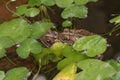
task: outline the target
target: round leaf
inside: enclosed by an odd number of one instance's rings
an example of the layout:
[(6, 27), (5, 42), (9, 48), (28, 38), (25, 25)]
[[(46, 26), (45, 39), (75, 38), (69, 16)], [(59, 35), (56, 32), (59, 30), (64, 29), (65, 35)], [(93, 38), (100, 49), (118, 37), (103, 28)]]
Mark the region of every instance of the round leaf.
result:
[[(76, 75), (76, 79), (74, 80), (103, 80), (107, 78), (112, 77), (116, 72), (116, 71), (109, 63), (103, 62), (99, 60), (95, 59), (88, 59), (86, 60), (80, 61), (77, 65), (79, 68), (83, 70), (83, 71), (79, 73)], [(92, 74), (90, 73), (94, 73), (94, 75)]]
[(27, 68), (23, 67), (19, 67), (17, 68), (12, 69), (8, 71), (7, 70), (6, 77), (5, 76), (4, 80), (27, 80), (26, 77), (28, 73), (29, 72)]
[(70, 6), (73, 2), (73, 0), (55, 0), (57, 6), (63, 8)]
[(79, 6), (74, 5), (70, 6), (64, 9), (61, 15), (63, 19), (64, 18), (65, 19), (75, 17), (79, 18), (83, 18), (87, 17), (87, 12), (88, 14), (87, 8), (84, 6)]
[(63, 22), (62, 25), (64, 27), (71, 27), (72, 26), (72, 22), (67, 20)]
[(53, 23), (47, 22), (37, 22), (33, 24), (32, 23), (31, 29), (32, 33), (31, 37), (37, 39), (38, 39), (44, 35), (49, 29), (53, 27)]
[(41, 52), (41, 48), (42, 48), (40, 43), (34, 39), (30, 38), (27, 39), (20, 44), (20, 47), (17, 48), (17, 53), (20, 57), (25, 58), (27, 58), (29, 55), (31, 51), (33, 53), (36, 54)]
[(6, 37), (4, 36), (10, 37), (13, 41), (14, 39), (14, 41), (16, 44), (21, 42), (26, 39), (26, 38), (30, 36), (30, 26), (24, 19), (18, 18), (19, 19), (14, 19), (8, 22), (6, 22), (0, 25), (0, 37)]
[(38, 10), (40, 9), (34, 8), (31, 8), (27, 9), (27, 11), (25, 13), (26, 16), (29, 17), (34, 17), (38, 15), (40, 11)]
[(83, 51), (87, 56), (92, 57), (96, 56), (97, 55), (101, 54), (105, 51), (107, 47), (107, 43), (106, 39), (105, 39), (102, 37), (98, 35), (91, 35), (93, 36), (89, 36), (83, 37), (79, 39), (74, 43), (73, 48), (77, 51)]

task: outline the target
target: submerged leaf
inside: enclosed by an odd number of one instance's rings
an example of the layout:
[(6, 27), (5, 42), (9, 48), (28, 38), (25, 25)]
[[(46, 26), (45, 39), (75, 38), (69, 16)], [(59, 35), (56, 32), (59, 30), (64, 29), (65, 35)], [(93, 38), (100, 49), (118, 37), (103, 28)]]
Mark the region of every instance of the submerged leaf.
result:
[(3, 48), (1, 48), (0, 51), (0, 58), (4, 57), (6, 52), (7, 51)]
[(115, 23), (116, 24), (120, 23), (120, 15), (114, 18), (109, 21), (111, 23)]
[(102, 37), (98, 35), (94, 35), (90, 36), (86, 36), (79, 39), (74, 43), (73, 48), (77, 51), (86, 51), (84, 52), (87, 56), (92, 57), (93, 57), (97, 55), (101, 54), (105, 51), (107, 47), (107, 43), (106, 39), (105, 39)]
[(30, 6), (40, 6), (41, 4), (41, 0), (29, 0), (28, 3)]
[(5, 76), (4, 80), (27, 80), (26, 77), (28, 73), (29, 72), (27, 68), (23, 67), (19, 67), (17, 68), (12, 69), (8, 71), (7, 70), (6, 77)]

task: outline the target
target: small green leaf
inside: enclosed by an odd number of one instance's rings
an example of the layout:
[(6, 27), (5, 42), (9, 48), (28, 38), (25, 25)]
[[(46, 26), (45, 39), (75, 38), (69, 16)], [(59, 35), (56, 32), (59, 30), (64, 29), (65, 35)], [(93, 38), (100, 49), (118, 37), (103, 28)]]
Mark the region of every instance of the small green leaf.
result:
[(17, 7), (15, 14), (14, 12), (13, 16), (19, 16), (24, 15), (24, 14), (27, 10), (27, 5), (20, 5), (19, 7), (18, 5), (18, 9)]
[(114, 18), (109, 21), (111, 23), (115, 23), (116, 24), (120, 23), (120, 15)]
[(6, 22), (2, 24), (0, 24), (0, 37), (10, 37), (13, 41), (14, 39), (14, 41), (16, 44), (21, 42), (26, 39), (26, 38), (30, 36), (30, 26), (27, 21), (23, 20), (25, 19), (17, 18), (19, 19), (14, 19), (8, 22)]
[(107, 43), (106, 39), (105, 39), (102, 37), (98, 35), (93, 35), (91, 36), (86, 36), (79, 39), (74, 43), (73, 48), (77, 51), (83, 51), (87, 56), (92, 57), (96, 56), (97, 55), (101, 54), (105, 51), (107, 47)]
[(4, 80), (27, 80), (26, 75), (27, 77), (28, 72), (29, 72), (27, 68), (23, 67), (20, 67), (12, 69), (8, 71), (7, 70), (6, 77), (5, 76)]
[(1, 48), (0, 51), (0, 58), (4, 57), (6, 52), (7, 51), (3, 48)]
[(5, 77), (5, 73), (2, 71), (0, 71), (0, 80), (3, 80)]
[(28, 3), (30, 6), (40, 6), (41, 4), (41, 0), (29, 0)]
[(112, 66), (113, 66), (116, 71), (120, 71), (120, 63), (114, 60), (109, 60), (108, 63)]
[(73, 0), (55, 0), (57, 6), (63, 8), (70, 6), (73, 2)]
[(44, 35), (49, 29), (53, 27), (53, 23), (47, 22), (37, 22), (33, 24), (32, 23), (31, 29), (32, 33), (31, 37), (37, 39), (38, 39)]
[(26, 16), (29, 17), (34, 17), (38, 15), (40, 11), (38, 10), (40, 9), (34, 8), (31, 8), (27, 9), (27, 11), (25, 13)]
[(30, 52), (34, 54), (40, 53), (41, 52), (41, 48), (42, 48), (40, 43), (34, 39), (30, 38), (27, 39), (20, 44), (20, 47), (17, 48), (17, 54), (22, 58), (27, 58), (29, 56)]
[[(112, 77), (116, 72), (116, 70), (108, 63), (95, 59), (89, 59), (81, 61), (76, 65), (79, 67), (79, 68), (83, 70), (84, 71), (82, 71), (77, 74), (76, 75), (76, 79), (74, 80), (103, 80), (107, 78)], [(92, 74), (93, 72), (94, 74), (95, 75)]]
[(77, 69), (76, 65), (74, 63), (72, 64), (67, 65), (64, 69), (57, 74), (52, 80), (74, 80), (75, 72), (76, 74)]
[(87, 12), (88, 14), (87, 8), (84, 6), (80, 6), (72, 5), (64, 9), (61, 15), (63, 19), (64, 18), (65, 19), (74, 17), (81, 18), (86, 18), (87, 16)]
[(76, 5), (84, 5), (88, 3), (89, 2), (97, 2), (99, 0), (74, 0)]
[(64, 27), (71, 27), (72, 26), (72, 22), (67, 20), (63, 22), (62, 25)]

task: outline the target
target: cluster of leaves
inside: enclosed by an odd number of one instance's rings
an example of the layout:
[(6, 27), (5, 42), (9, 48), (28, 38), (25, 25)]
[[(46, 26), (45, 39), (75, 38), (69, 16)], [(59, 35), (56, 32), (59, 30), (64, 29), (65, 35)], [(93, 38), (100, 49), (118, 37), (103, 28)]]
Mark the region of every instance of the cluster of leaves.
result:
[[(81, 80), (118, 80), (120, 79), (119, 74), (120, 76), (120, 63), (116, 62), (113, 60), (105, 62), (102, 61), (94, 58), (96, 56), (102, 54), (106, 50), (107, 46), (107, 40), (102, 37), (98, 35), (86, 36), (79, 39), (75, 41), (76, 42), (72, 45), (68, 45), (67, 43), (57, 42), (53, 44), (50, 48), (46, 48), (42, 46), (38, 39), (45, 34), (48, 30), (54, 26), (53, 23), (44, 21), (38, 21), (30, 24), (26, 17), (34, 17), (40, 14), (42, 10), (46, 15), (46, 7), (54, 6), (55, 5), (63, 9), (61, 16), (61, 17), (66, 20), (63, 22), (63, 27), (67, 27), (72, 25), (72, 21), (71, 20), (73, 17), (78, 18), (86, 18), (87, 16), (88, 11), (86, 6), (85, 5), (89, 2), (95, 2), (98, 0), (28, 0), (28, 4), (22, 5), (17, 8), (15, 13), (12, 15), (17, 16), (21, 17), (20, 18), (14, 19), (8, 22), (3, 22), (5, 23), (0, 24), (0, 58), (4, 57), (6, 52), (6, 49), (11, 47), (16, 44), (18, 48), (16, 50), (17, 54), (22, 58), (27, 58), (31, 52), (35, 59), (40, 65), (47, 65), (50, 61), (59, 63), (57, 65), (57, 69), (61, 71), (55, 76), (53, 80)], [(4, 71), (0, 71), (0, 80), (27, 80), (27, 77), (26, 77), (29, 72), (26, 68), (22, 67), (18, 67), (10, 70), (5, 73)], [(111, 23), (115, 22), (116, 24), (120, 23), (120, 16), (118, 16), (110, 21)], [(78, 69), (82, 70), (78, 72), (77, 69)], [(91, 74), (91, 73), (95, 73), (96, 74)]]
[(64, 26), (62, 27), (68, 27), (72, 26), (72, 24), (71, 20), (73, 17), (78, 18), (86, 18), (87, 16), (88, 10), (86, 6), (85, 5), (89, 2), (97, 2), (97, 0), (29, 0), (28, 4), (22, 5), (18, 7), (15, 14), (13, 14), (19, 16), (24, 15), (28, 17), (34, 17), (43, 12), (43, 14), (47, 16), (46, 13), (47, 15), (46, 7), (54, 6), (54, 5), (58, 6), (58, 7), (63, 9), (62, 14), (61, 12), (61, 16), (64, 20), (65, 18), (65, 20), (62, 25)]

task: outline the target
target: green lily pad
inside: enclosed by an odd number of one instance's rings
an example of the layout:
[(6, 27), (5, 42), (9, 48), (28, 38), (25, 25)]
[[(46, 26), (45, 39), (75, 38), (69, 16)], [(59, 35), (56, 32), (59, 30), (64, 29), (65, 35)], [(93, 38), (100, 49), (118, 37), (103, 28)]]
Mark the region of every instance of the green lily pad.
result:
[(5, 76), (4, 80), (27, 80), (26, 75), (27, 77), (28, 72), (29, 72), (27, 68), (23, 67), (20, 67), (12, 69), (8, 71), (7, 70), (6, 77)]
[(107, 78), (112, 77), (116, 72), (116, 70), (108, 63), (95, 59), (88, 59), (86, 60), (80, 61), (77, 65), (79, 68), (83, 70), (83, 71), (80, 72), (76, 74), (76, 79), (74, 80), (103, 80)]
[(98, 35), (93, 35), (91, 36), (86, 36), (81, 38), (76, 41), (75, 42), (73, 46), (73, 48), (77, 51), (83, 51), (83, 53), (90, 57), (93, 57), (97, 55), (101, 54), (105, 51), (107, 47), (107, 43), (106, 39), (105, 39), (102, 37)]
[(40, 6), (41, 4), (41, 0), (29, 0), (28, 3), (28, 5), (33, 6)]
[(72, 5), (64, 9), (61, 15), (63, 19), (64, 18), (65, 19), (74, 17), (81, 18), (86, 18), (87, 17), (87, 13), (88, 13), (87, 7), (83, 6), (80, 6)]
[(42, 4), (47, 6), (51, 6), (55, 5), (55, 0), (41, 0), (41, 2)]

